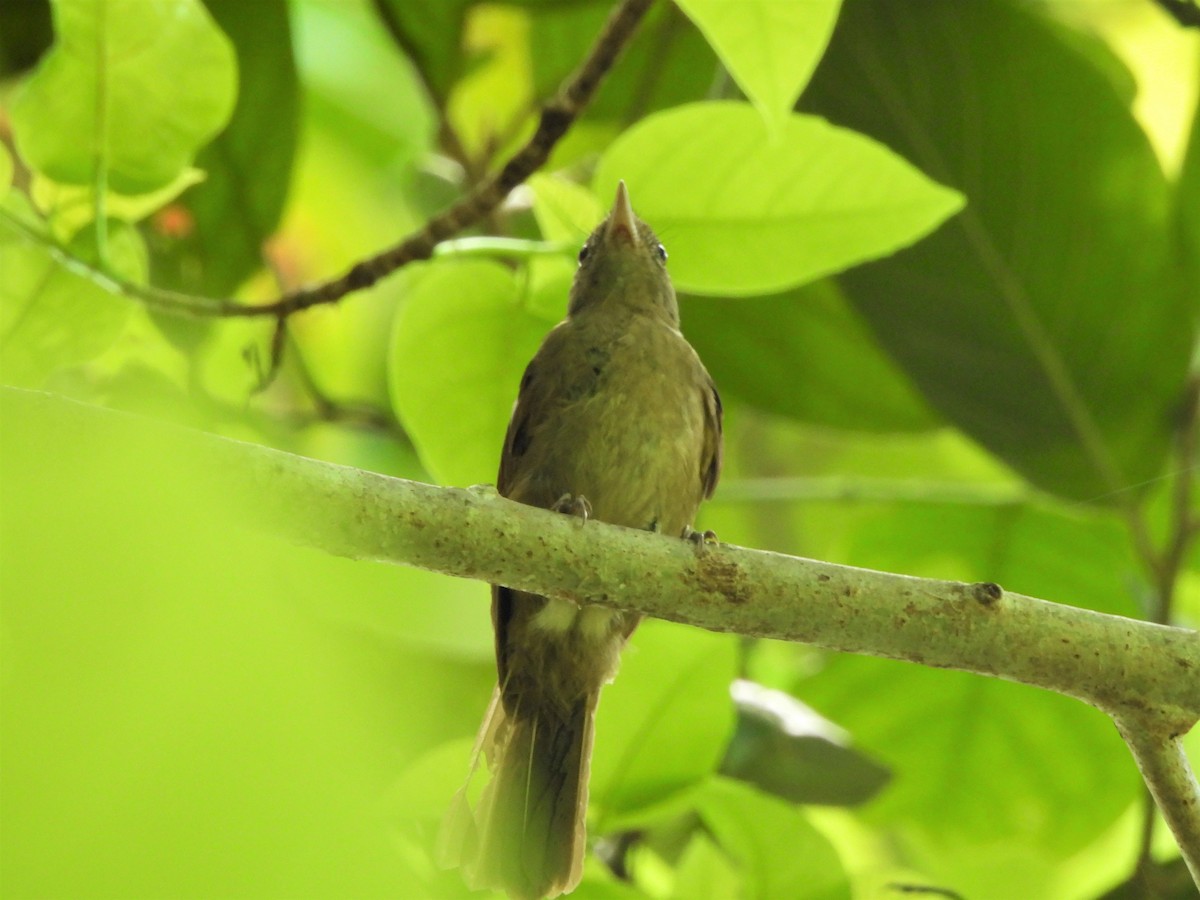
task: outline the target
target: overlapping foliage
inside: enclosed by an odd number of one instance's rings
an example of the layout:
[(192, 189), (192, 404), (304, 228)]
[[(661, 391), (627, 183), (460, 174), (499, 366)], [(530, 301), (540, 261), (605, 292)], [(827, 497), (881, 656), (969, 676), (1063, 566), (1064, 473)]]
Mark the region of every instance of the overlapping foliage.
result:
[[(64, 253), (129, 280), (254, 303), (284, 288), (330, 276), (411, 230), (493, 169), (533, 131), (537, 107), (581, 60), (613, 4), (607, 0), (255, 0), (107, 0), (53, 0), (48, 31), (24, 3), (1, 7), (0, 374), (5, 384), (50, 391), (384, 472), (462, 485), (493, 480), (500, 441), (524, 362), (564, 309), (576, 250), (622, 178), (668, 248), (687, 332), (722, 389), (729, 417), (727, 474), (703, 521), (728, 541), (914, 574), (995, 581), (1017, 591), (1125, 615), (1153, 615), (1156, 586), (1132, 523), (1143, 522), (1152, 547), (1171, 536), (1170, 491), (1195, 460), (1178, 458), (1200, 303), (1200, 119), (1178, 171), (1167, 174), (1131, 107), (1131, 74), (1100, 39), (1057, 21), (1055, 3), (834, 0), (658, 3), (545, 170), (472, 231), (505, 240), (456, 244), (370, 289), (291, 320), (280, 373), (256, 393), (271, 356), (271, 320), (165, 317), (64, 261)], [(3, 873), (12, 894), (466, 896), (458, 877), (433, 866), (432, 833), (463, 769), (492, 678), (485, 590), (478, 584), (327, 559), (241, 533), (144, 434), (106, 444), (13, 414), (4, 406), (2, 786)], [(1072, 701), (985, 679), (646, 624), (601, 705), (591, 801), (606, 866), (592, 857), (580, 897), (885, 897), (887, 883), (934, 885), (974, 897), (1090, 897), (1128, 875), (1137, 853), (1137, 773), (1107, 721)], [(828, 718), (788, 714), (797, 734), (735, 709), (728, 687), (738, 675), (795, 694)], [(1173, 580), (1179, 622), (1200, 620), (1194, 553)], [(814, 796), (755, 775), (757, 769), (837, 787)], [(1179, 35), (1154, 19), (1143, 27), (1166, 46)], [(26, 48), (52, 36), (33, 69)]]

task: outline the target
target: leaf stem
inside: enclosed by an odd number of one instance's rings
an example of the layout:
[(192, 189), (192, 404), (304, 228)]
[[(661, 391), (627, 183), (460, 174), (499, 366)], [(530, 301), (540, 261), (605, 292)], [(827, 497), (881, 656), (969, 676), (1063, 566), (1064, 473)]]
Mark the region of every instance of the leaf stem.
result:
[(107, 0), (100, 0), (95, 6), (97, 20), (95, 51), (95, 79), (96, 83), (94, 117), (95, 134), (93, 182), (94, 226), (97, 256), (102, 268), (107, 268), (109, 261), (108, 246), (107, 213), (109, 139), (107, 59), (106, 44)]

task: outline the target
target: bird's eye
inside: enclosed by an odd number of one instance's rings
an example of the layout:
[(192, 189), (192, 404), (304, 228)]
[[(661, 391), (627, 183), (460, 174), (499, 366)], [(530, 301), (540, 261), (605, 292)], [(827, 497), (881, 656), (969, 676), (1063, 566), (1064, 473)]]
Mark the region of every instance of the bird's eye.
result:
[(661, 262), (665, 263), (668, 258), (668, 254), (665, 248), (662, 244), (656, 244), (655, 252)]
[(578, 261), (581, 266), (588, 257), (590, 249), (586, 243), (579, 252), (578, 257)]

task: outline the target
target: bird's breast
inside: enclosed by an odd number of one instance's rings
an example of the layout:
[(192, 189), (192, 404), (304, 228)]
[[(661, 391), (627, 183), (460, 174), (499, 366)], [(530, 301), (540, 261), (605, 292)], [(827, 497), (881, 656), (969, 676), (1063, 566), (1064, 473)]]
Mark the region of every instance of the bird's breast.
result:
[(636, 321), (615, 340), (588, 345), (583, 352), (588, 365), (575, 385), (568, 386), (541, 439), (552, 441), (556, 451), (548, 455), (545, 476), (552, 480), (548, 488), (587, 497), (595, 519), (677, 535), (690, 523), (701, 500), (700, 462), (705, 424), (703, 382), (706, 376), (697, 356), (678, 331), (654, 320)]

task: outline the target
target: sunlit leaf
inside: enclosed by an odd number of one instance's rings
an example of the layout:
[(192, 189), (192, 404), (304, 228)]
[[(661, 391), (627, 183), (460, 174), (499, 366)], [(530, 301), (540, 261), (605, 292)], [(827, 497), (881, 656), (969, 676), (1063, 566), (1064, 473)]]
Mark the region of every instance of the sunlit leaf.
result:
[(851, 895), (848, 880), (833, 847), (808, 821), (801, 809), (790, 803), (761, 793), (755, 789), (717, 776), (701, 786), (694, 796), (696, 810), (718, 844), (737, 862), (743, 881), (743, 896), (752, 900), (771, 900), (782, 896), (817, 900), (849, 900)]
[[(120, 334), (133, 307), (130, 300), (116, 296), (85, 277), (63, 268), (44, 248), (0, 224), (0, 368), (7, 383), (39, 387), (53, 371), (89, 360), (106, 349)], [(109, 223), (108, 259), (114, 270), (132, 281), (143, 281), (146, 275), (146, 250), (138, 232), (130, 225), (114, 221)], [(68, 250), (86, 261), (97, 263), (94, 231), (84, 230), (71, 243)], [(10, 211), (20, 204), (10, 204)]]
[[(35, 175), (31, 183), (30, 194), (37, 206), (50, 221), (54, 235), (69, 237), (94, 219), (95, 207), (94, 192), (91, 186), (58, 184), (40, 175)], [(148, 194), (124, 195), (109, 191), (105, 203), (105, 211), (108, 216), (132, 223), (138, 222), (157, 210), (193, 185), (204, 181), (206, 175), (199, 169), (191, 167), (182, 170), (171, 182)]]
[(788, 117), (799, 93), (810, 77), (828, 42), (841, 4), (840, 0), (683, 0), (678, 4), (702, 32), (745, 93), (775, 127)]
[(739, 895), (740, 880), (734, 864), (703, 832), (694, 835), (682, 855), (676, 868), (675, 896), (693, 898), (697, 900), (722, 900)]
[(591, 231), (606, 214), (605, 208), (599, 199), (587, 188), (558, 175), (548, 174), (536, 174), (528, 181), (534, 195), (533, 212), (542, 234), (547, 240), (577, 242), (581, 245)]
[(737, 642), (730, 637), (652, 621), (643, 623), (623, 655), (620, 675), (603, 693), (596, 725), (596, 747), (592, 761), (591, 799), (602, 812), (601, 830), (607, 818), (654, 804), (715, 771), (734, 727), (734, 707), (729, 691), (735, 672)]
[(469, 154), (480, 155), (495, 152), (496, 147), (511, 139), (518, 126), (529, 114), (533, 97), (528, 23), (522, 11), (499, 5), (488, 4), (474, 7), (468, 18), (463, 40), (469, 52), (479, 57), (478, 63), (455, 84), (446, 101), (446, 119)]
[(546, 322), (525, 312), (518, 303), (518, 287), (512, 271), (496, 263), (482, 260), (447, 261), (431, 264), (408, 295), (395, 323), (389, 363), (389, 379), (395, 412), (416, 445), (424, 464), (440, 483), (462, 485), (495, 481), (504, 434), (522, 373), (548, 329)]
[(127, 194), (147, 193), (168, 183), (191, 162), (197, 150), (225, 124), (234, 104), (237, 77), (233, 49), (198, 0), (58, 0), (53, 4), (57, 40), (12, 104), (12, 120), (19, 152), (32, 166), (57, 181), (76, 184), (97, 183), (97, 168), (104, 170), (111, 188)]
[(627, 183), (636, 212), (661, 234), (671, 254), (670, 271), (678, 288), (698, 294), (743, 296), (776, 292), (891, 252), (922, 238), (962, 206), (962, 196), (935, 183), (877, 142), (811, 116), (791, 115), (773, 138), (762, 118), (746, 103), (699, 103), (650, 116), (623, 133), (601, 160), (595, 180), (598, 195), (608, 196), (622, 177)]

